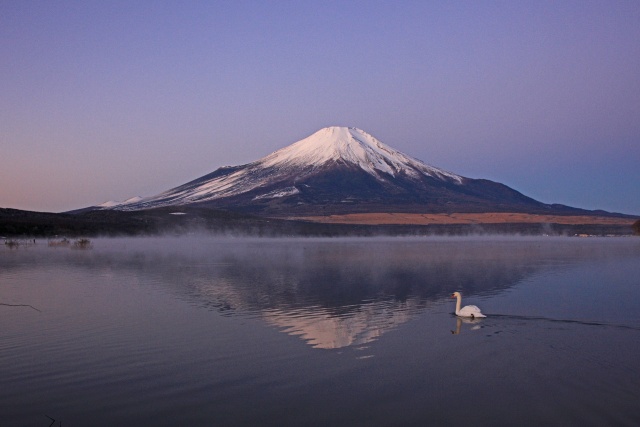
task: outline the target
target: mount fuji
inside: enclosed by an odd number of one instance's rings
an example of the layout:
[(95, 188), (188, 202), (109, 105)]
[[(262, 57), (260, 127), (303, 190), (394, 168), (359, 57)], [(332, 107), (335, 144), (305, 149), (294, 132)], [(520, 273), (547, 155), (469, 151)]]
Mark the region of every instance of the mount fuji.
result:
[(363, 130), (350, 127), (326, 127), (303, 139), (249, 164), (220, 168), (211, 173), (152, 197), (131, 199), (121, 204), (111, 202), (91, 208), (128, 211), (173, 206), (195, 206), (234, 210), (241, 212), (278, 217), (376, 212), (435, 213), (471, 212), (586, 213), (591, 212), (560, 205), (548, 205), (532, 199), (505, 185), (488, 180), (467, 178), (427, 164), (390, 147)]

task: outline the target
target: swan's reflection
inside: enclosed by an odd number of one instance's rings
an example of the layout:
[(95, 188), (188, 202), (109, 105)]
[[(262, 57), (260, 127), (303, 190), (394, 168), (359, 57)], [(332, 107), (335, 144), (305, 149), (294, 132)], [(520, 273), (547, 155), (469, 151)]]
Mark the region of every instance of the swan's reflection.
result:
[(473, 330), (478, 330), (481, 328), (480, 323), (483, 321), (482, 318), (463, 318), (456, 315), (456, 329), (450, 332), (455, 335), (460, 334), (462, 325), (463, 323), (473, 325), (470, 329)]

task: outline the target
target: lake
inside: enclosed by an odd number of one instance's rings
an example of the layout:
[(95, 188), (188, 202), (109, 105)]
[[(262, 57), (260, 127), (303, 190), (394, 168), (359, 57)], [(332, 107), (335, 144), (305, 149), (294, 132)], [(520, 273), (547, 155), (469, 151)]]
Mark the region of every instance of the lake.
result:
[[(67, 426), (447, 426), (462, 425), (489, 426), (638, 426), (640, 421), (640, 238), (518, 238), (512, 237), (309, 239), (259, 239), (224, 237), (92, 239), (92, 248), (49, 247), (46, 241), (16, 247), (0, 246), (0, 422), (1, 426), (48, 426), (53, 422)], [(477, 304), (488, 318), (463, 322), (454, 315), (453, 290), (462, 292), (464, 305)]]

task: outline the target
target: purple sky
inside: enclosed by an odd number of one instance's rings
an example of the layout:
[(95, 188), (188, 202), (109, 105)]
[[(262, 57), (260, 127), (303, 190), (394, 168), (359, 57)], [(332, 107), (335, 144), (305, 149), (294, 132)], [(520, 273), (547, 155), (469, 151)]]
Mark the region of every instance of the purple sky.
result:
[(561, 203), (583, 208), (640, 214), (640, 5), (639, 1), (424, 2), (275, 1), (271, 2), (227, 1), (1, 1), (0, 6), (0, 207), (58, 212), (136, 196), (151, 196), (227, 165), (246, 164), (307, 136), (326, 125), (356, 126), (389, 145), (430, 164), (468, 177), (494, 179), (545, 203)]

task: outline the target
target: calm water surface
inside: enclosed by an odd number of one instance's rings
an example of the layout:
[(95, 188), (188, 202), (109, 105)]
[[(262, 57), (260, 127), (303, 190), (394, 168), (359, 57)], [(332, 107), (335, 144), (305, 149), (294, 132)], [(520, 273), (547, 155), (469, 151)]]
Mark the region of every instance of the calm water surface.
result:
[[(45, 241), (16, 249), (0, 246), (0, 304), (0, 323), (0, 426), (48, 426), (52, 417), (66, 426), (422, 426), (426, 425), (525, 426), (555, 425), (564, 426), (640, 425), (640, 238), (513, 238), (300, 240), (200, 238), (97, 239), (90, 250), (48, 247)], [(489, 317), (477, 322), (462, 322), (453, 315), (454, 303), (447, 295), (456, 290), (463, 292), (463, 304), (477, 304)]]

